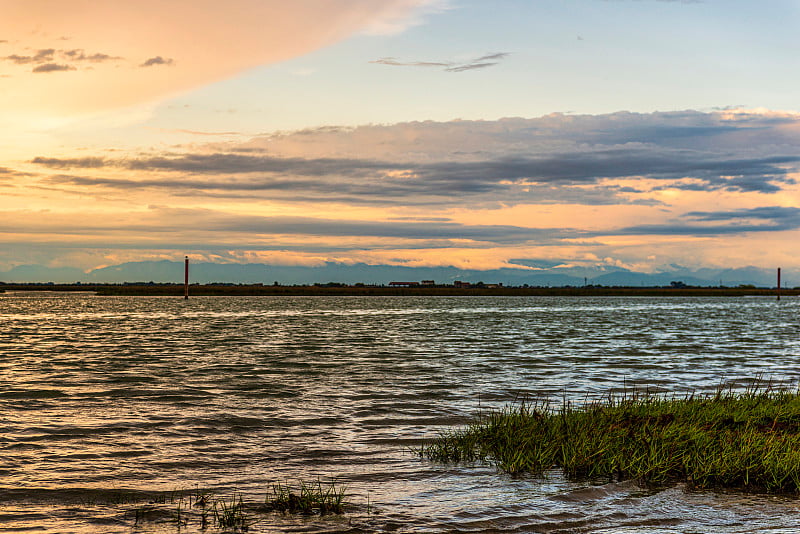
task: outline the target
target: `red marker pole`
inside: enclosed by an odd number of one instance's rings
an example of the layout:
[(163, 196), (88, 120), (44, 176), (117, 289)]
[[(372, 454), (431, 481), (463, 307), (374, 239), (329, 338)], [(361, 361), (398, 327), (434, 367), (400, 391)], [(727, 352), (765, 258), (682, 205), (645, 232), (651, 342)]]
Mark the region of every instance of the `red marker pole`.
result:
[(780, 301), (781, 299), (781, 268), (777, 268), (777, 300)]
[(185, 269), (184, 292), (184, 299), (188, 301), (189, 295), (189, 259), (187, 255), (185, 258)]

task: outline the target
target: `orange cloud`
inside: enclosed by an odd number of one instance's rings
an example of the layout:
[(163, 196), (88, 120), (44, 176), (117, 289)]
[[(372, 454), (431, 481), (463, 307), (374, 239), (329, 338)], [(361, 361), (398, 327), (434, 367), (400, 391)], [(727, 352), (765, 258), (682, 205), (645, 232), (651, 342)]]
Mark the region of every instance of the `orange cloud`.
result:
[(232, 76), (246, 69), (295, 57), (332, 43), (358, 31), (394, 31), (431, 0), (231, 0), (224, 2), (213, 0), (103, 0), (27, 0), (23, 2), (3, 0), (3, 41), (0, 45), (0, 98), (5, 104), (3, 114), (13, 113), (23, 120), (28, 115), (33, 126), (36, 121), (119, 108), (160, 99), (202, 85)]

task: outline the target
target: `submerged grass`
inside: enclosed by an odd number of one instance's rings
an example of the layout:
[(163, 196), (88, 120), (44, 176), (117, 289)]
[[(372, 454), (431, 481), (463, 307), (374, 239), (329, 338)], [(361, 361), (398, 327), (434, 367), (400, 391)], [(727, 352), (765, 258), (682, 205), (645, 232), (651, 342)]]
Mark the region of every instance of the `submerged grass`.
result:
[(346, 500), (346, 487), (336, 485), (334, 481), (324, 484), (319, 480), (312, 483), (301, 482), (296, 490), (287, 484), (273, 484), (273, 493), (265, 498), (265, 505), (269, 510), (294, 514), (314, 515), (343, 514), (349, 504)]
[[(318, 478), (315, 482), (306, 483), (302, 481), (295, 487), (288, 484), (277, 483), (272, 486), (272, 493), (266, 496), (263, 504), (246, 502), (242, 494), (236, 493), (229, 497), (216, 497), (210, 491), (197, 489), (192, 492), (172, 492), (168, 494), (157, 494), (150, 497), (143, 493), (138, 500), (140, 504), (127, 512), (126, 517), (132, 518), (134, 527), (147, 522), (174, 523), (180, 527), (198, 523), (201, 530), (212, 528), (225, 532), (242, 534), (248, 532), (252, 526), (264, 518), (264, 514), (275, 513), (324, 516), (349, 512), (352, 506), (347, 500), (346, 487), (333, 481), (324, 483)], [(367, 514), (372, 513), (367, 503)], [(118, 504), (131, 502), (127, 499)], [(169, 504), (173, 507), (161, 506)]]
[(235, 532), (246, 532), (250, 527), (247, 515), (245, 512), (245, 504), (241, 495), (234, 494), (229, 501), (222, 499), (214, 501), (212, 507), (212, 512), (216, 525), (220, 528), (227, 529), (231, 529)]
[(490, 462), (509, 473), (527, 472), (539, 475), (550, 469), (559, 468), (571, 479), (633, 480), (643, 485), (656, 486), (682, 482), (699, 489), (721, 488), (770, 493), (800, 493), (800, 393), (767, 389), (751, 389), (743, 393), (721, 390), (712, 395), (669, 398), (637, 394), (609, 398), (577, 407), (564, 403), (556, 407), (546, 401), (521, 401), (497, 412), (481, 416), (466, 428), (447, 432), (435, 440), (413, 450), (422, 457), (445, 462)]

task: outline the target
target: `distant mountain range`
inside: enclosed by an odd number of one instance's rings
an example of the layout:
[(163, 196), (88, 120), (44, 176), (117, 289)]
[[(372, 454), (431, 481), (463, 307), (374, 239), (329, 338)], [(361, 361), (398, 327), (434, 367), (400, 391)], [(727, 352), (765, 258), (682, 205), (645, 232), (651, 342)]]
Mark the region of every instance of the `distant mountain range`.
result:
[[(343, 283), (388, 284), (393, 281), (410, 281), (433, 280), (438, 284), (451, 284), (457, 280), (468, 282), (501, 283), (508, 286), (582, 286), (586, 283), (607, 286), (667, 286), (674, 281), (697, 286), (720, 286), (755, 285), (761, 287), (776, 287), (776, 270), (752, 267), (733, 269), (707, 269), (693, 270), (675, 265), (656, 273), (643, 273), (601, 265), (593, 267), (562, 267), (555, 263), (541, 261), (519, 260), (520, 269), (508, 268), (484, 271), (459, 269), (451, 267), (409, 267), (356, 264), (328, 263), (317, 267), (247, 264), (192, 263), (191, 268), (191, 281), (198, 283), (254, 283), (290, 285), (335, 282)], [(87, 272), (73, 268), (52, 268), (39, 265), (22, 265), (0, 273), (0, 282), (108, 283), (139, 282), (183, 282), (183, 263), (167, 261), (128, 262)], [(783, 287), (800, 286), (800, 271), (783, 271)]]

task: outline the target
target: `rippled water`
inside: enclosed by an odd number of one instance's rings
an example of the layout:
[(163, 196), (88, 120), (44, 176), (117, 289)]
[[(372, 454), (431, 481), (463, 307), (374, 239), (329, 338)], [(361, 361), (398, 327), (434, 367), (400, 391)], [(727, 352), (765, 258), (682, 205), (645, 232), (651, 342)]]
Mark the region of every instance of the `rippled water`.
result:
[(544, 479), (508, 477), (489, 467), (439, 465), (415, 458), (406, 448), (448, 426), (464, 423), (479, 410), (503, 405), (522, 393), (575, 397), (633, 385), (657, 391), (709, 391), (721, 384), (741, 385), (759, 376), (796, 384), (800, 375), (800, 306), (797, 299), (735, 298), (562, 298), (406, 297), (198, 298), (194, 299), (0, 295), (0, 531), (101, 532), (199, 532), (196, 521), (179, 527), (165, 504), (162, 516), (135, 519), (137, 491), (173, 497), (175, 490), (212, 491), (221, 497), (237, 491), (253, 502), (262, 499), (274, 482), (332, 478), (346, 485), (357, 510), (343, 518), (307, 519), (258, 514), (249, 532), (602, 532), (606, 533), (795, 532), (800, 524), (800, 500), (687, 491), (681, 487), (647, 492), (630, 483), (597, 485), (569, 482), (554, 472)]

